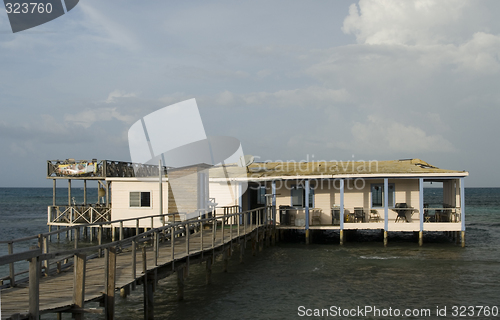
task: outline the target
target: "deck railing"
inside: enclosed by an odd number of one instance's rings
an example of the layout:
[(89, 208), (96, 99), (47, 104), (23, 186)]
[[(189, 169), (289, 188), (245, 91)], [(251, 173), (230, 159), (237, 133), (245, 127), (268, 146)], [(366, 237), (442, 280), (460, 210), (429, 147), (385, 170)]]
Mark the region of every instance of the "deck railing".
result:
[(109, 222), (111, 219), (111, 204), (110, 206), (95, 204), (89, 205), (56, 206), (48, 206), (48, 224), (50, 225), (65, 224), (63, 225), (71, 224), (92, 224), (102, 222)]
[[(258, 227), (271, 224), (275, 226), (275, 209), (262, 207), (253, 210), (212, 216), (184, 221), (168, 222), (168, 217), (175, 217), (176, 213), (118, 220), (71, 226), (54, 231), (12, 240), (0, 241), (0, 246), (7, 246), (8, 255), (0, 256), (0, 266), (9, 265), (8, 275), (0, 275), (0, 288), (5, 287), (4, 281), (9, 281), (8, 286), (13, 287), (19, 282), (26, 282), (26, 276), (18, 281), (18, 277), (29, 273), (30, 301), (30, 309), (32, 296), (34, 300), (38, 290), (38, 283), (42, 274), (47, 276), (59, 273), (64, 269), (72, 266), (75, 260), (83, 255), (87, 259), (103, 256), (103, 251), (108, 251), (112, 248), (131, 248), (133, 261), (135, 261), (135, 255), (138, 244), (147, 242), (154, 247), (155, 262), (159, 254), (159, 242), (170, 242), (172, 262), (174, 258), (174, 239), (183, 234), (186, 238), (186, 254), (202, 251), (208, 246), (203, 240), (203, 232), (212, 232), (211, 246), (212, 250), (216, 244), (218, 231), (223, 242), (227, 231), (231, 240), (235, 236), (240, 236), (242, 226), (244, 232), (251, 231)], [(54, 236), (59, 240), (62, 233), (73, 233), (73, 241), (74, 249), (64, 249), (53, 252), (49, 251), (49, 243)], [(98, 228), (97, 245), (90, 245), (80, 246), (81, 231), (86, 228)], [(124, 237), (124, 222), (135, 221), (135, 235), (127, 238)], [(199, 231), (201, 240), (200, 247), (196, 248), (191, 245), (189, 234)], [(104, 227), (112, 230), (112, 242), (103, 243)], [(15, 266), (29, 259), (29, 268), (16, 272)], [(164, 222), (161, 227), (154, 228), (154, 221), (158, 217)], [(30, 247), (15, 253), (14, 246), (22, 244), (22, 248)], [(150, 222), (150, 227), (143, 227), (143, 220)], [(132, 274), (136, 276), (135, 263), (132, 263)], [(208, 226), (212, 231), (203, 230)], [(116, 231), (119, 239), (115, 241)]]
[[(461, 207), (442, 206), (444, 207), (425, 207), (423, 211), (423, 223), (461, 223)], [(384, 221), (384, 209), (376, 208), (378, 209), (354, 208), (344, 208), (344, 223), (375, 223)], [(309, 208), (309, 226), (315, 226), (321, 225), (324, 226), (340, 226), (340, 210), (337, 206), (327, 211), (317, 208)], [(279, 222), (280, 226), (305, 227), (305, 208), (297, 208), (286, 206), (282, 206), (279, 210)], [(389, 222), (400, 223), (400, 222), (415, 223), (420, 223), (420, 213), (418, 209), (410, 207), (408, 208), (389, 208)], [(403, 212), (398, 218), (398, 211)]]

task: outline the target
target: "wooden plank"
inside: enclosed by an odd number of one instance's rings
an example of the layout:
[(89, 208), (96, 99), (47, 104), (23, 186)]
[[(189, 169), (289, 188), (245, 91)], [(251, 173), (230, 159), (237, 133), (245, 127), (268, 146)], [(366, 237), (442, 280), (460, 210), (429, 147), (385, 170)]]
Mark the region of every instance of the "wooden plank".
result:
[[(120, 288), (135, 282), (137, 276), (141, 277), (141, 275), (132, 276), (133, 266), (140, 262), (131, 260), (129, 253), (133, 251), (131, 247), (122, 247), (122, 254), (117, 254), (115, 247), (107, 254), (106, 259), (91, 259), (86, 261), (85, 274), (84, 301), (89, 301), (104, 297), (109, 298), (108, 303), (113, 300), (113, 304), (108, 304), (108, 310), (105, 310), (106, 318), (111, 320), (114, 315), (114, 300), (115, 288)], [(168, 241), (174, 238), (172, 244), (167, 241), (157, 244), (163, 246), (157, 261), (159, 267), (173, 265), (173, 259), (185, 265), (188, 257), (187, 247), (191, 257), (195, 254), (198, 260), (201, 252), (214, 257), (213, 253), (219, 254), (223, 252), (222, 247), (228, 244), (234, 239), (238, 241), (244, 239), (246, 234), (251, 233), (258, 228), (255, 224), (250, 227), (242, 227), (239, 238), (234, 231), (232, 233), (226, 232), (223, 241), (222, 236), (223, 231), (220, 227), (212, 232), (199, 232), (190, 234), (189, 243), (185, 237), (169, 237)], [(39, 279), (39, 289), (38, 302), (40, 311), (70, 309), (74, 302), (73, 272), (68, 272), (68, 269), (62, 269), (60, 274)], [(27, 316), (30, 307), (29, 300), (30, 295), (28, 287), (19, 287), (4, 289), (2, 293), (2, 307), (3, 315), (10, 315), (18, 313)], [(154, 265), (154, 247), (146, 247), (147, 256), (146, 271), (151, 275), (159, 271)], [(72, 253), (83, 254), (86, 249), (80, 248)], [(52, 258), (55, 253), (48, 255), (41, 255), (38, 262), (46, 256)], [(211, 265), (214, 261), (210, 259), (209, 271), (211, 275)], [(163, 278), (171, 273), (161, 272)], [(178, 272), (184, 278), (187, 272)], [(103, 275), (105, 275), (105, 284), (103, 285)], [(37, 248), (36, 252), (41, 252)], [(78, 262), (76, 268), (79, 269)], [(153, 290), (154, 282), (151, 287)]]

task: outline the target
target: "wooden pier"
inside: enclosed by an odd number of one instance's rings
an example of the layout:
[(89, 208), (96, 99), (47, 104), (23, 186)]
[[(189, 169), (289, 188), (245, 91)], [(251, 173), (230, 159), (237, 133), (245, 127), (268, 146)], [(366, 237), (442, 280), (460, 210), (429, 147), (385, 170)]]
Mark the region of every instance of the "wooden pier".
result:
[[(262, 248), (264, 242), (276, 241), (275, 212), (273, 206), (242, 212), (222, 215), (208, 218), (179, 222), (165, 222), (164, 226), (157, 228), (140, 228), (140, 220), (147, 219), (176, 217), (172, 215), (155, 216), (86, 225), (78, 225), (43, 234), (33, 237), (38, 239), (38, 246), (29, 250), (14, 253), (13, 246), (15, 242), (28, 238), (0, 242), (9, 246), (9, 254), (0, 258), (0, 265), (9, 265), (9, 275), (2, 278), (1, 305), (1, 319), (39, 319), (41, 314), (56, 313), (60, 319), (62, 313), (71, 313), (75, 319), (83, 319), (85, 313), (103, 313), (103, 319), (114, 319), (114, 301), (117, 290), (121, 296), (125, 296), (138, 285), (142, 285), (144, 294), (144, 319), (154, 319), (154, 304), (153, 293), (159, 279), (166, 277), (174, 273), (177, 273), (178, 299), (183, 300), (184, 280), (188, 275), (190, 264), (206, 262), (207, 283), (210, 282), (211, 268), (216, 256), (223, 255), (224, 270), (227, 270), (227, 260), (235, 248), (239, 248), (241, 262), (247, 242), (251, 241), (253, 253)], [(59, 238), (60, 233), (73, 233), (74, 249), (54, 252), (49, 252), (48, 244), (53, 237)], [(78, 240), (83, 228), (90, 228), (90, 234), (97, 232), (99, 245), (80, 247)], [(29, 260), (29, 281), (16, 280), (14, 262)], [(119, 240), (103, 244), (103, 233), (107, 230), (118, 234)], [(93, 309), (85, 308), (85, 302), (98, 301), (101, 307)], [(136, 228), (124, 228), (123, 224), (136, 219)], [(135, 233), (128, 237), (123, 236), (127, 233)]]

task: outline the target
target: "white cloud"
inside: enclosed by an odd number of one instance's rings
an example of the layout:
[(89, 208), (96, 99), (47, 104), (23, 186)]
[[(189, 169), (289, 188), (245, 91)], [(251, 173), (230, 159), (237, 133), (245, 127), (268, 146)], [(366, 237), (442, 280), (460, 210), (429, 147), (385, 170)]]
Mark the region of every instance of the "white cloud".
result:
[(115, 103), (118, 98), (124, 98), (137, 97), (137, 94), (135, 93), (128, 93), (124, 91), (119, 90), (115, 90), (109, 94), (107, 99), (104, 101), (107, 103)]
[(333, 89), (326, 87), (311, 86), (311, 87), (286, 90), (281, 90), (273, 92), (257, 92), (241, 95), (242, 100), (249, 105), (261, 105), (263, 104), (271, 106), (288, 107), (315, 107), (342, 102), (347, 102), (350, 98), (349, 94), (345, 88), (337, 89)]
[(460, 38), (462, 19), (468, 5), (468, 0), (417, 0), (413, 1), (385, 0), (374, 1), (370, 0), (360, 0), (358, 5), (352, 4), (349, 9), (349, 15), (345, 18), (342, 30), (346, 33), (355, 35), (358, 43), (372, 44), (427, 45), (439, 43), (451, 43)]
[(366, 122), (355, 122), (351, 130), (353, 139), (350, 143), (352, 149), (356, 149), (370, 152), (377, 154), (388, 152), (393, 153), (408, 153), (412, 154), (417, 153), (440, 152), (443, 153), (456, 151), (454, 145), (439, 134), (432, 135), (427, 133), (422, 129), (414, 125), (409, 125), (398, 119), (386, 119), (374, 115), (370, 115)]

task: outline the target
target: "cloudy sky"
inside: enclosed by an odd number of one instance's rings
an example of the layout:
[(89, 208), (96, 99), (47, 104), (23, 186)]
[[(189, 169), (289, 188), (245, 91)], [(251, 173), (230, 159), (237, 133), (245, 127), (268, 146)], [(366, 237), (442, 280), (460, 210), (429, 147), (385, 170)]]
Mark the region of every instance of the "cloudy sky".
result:
[(500, 186), (498, 173), (500, 124), (500, 1), (434, 0), (402, 1), (398, 0), (360, 1), (160, 1), (82, 0), (74, 9), (60, 18), (26, 31), (12, 34), (6, 12), (0, 14), (0, 174), (0, 186), (52, 186), (46, 178), (46, 160), (67, 158), (129, 160), (127, 130), (138, 119), (169, 104), (196, 97), (207, 135), (231, 135), (241, 140), (245, 154), (253, 154), (263, 160), (335, 160), (385, 160), (417, 157), (441, 168), (470, 171), (466, 186)]

